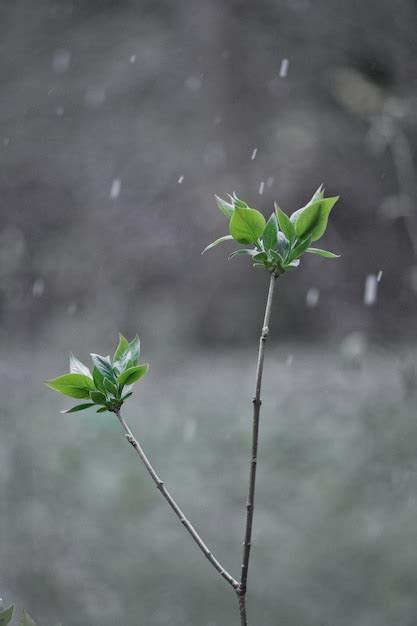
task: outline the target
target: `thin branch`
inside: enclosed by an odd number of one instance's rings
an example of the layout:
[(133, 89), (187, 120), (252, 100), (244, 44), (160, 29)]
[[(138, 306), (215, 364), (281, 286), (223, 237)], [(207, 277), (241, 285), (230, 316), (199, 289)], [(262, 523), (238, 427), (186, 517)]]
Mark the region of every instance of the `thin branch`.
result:
[(259, 343), (256, 379), (255, 395), (253, 399), (253, 420), (252, 445), (250, 463), (250, 472), (248, 494), (246, 509), (246, 523), (243, 550), (243, 557), (240, 582), (238, 591), (241, 622), (241, 626), (247, 626), (247, 621), (245, 603), (245, 596), (247, 588), (247, 581), (250, 556), (253, 521), (256, 477), (258, 444), (259, 424), (261, 401), (261, 391), (264, 357), (265, 346), (269, 331), (269, 323), (273, 298), (275, 282), (278, 274), (272, 273), (270, 279), (269, 288), (262, 330)]
[(221, 564), (216, 558), (197, 532), (169, 492), (153, 467), (139, 443), (133, 435), (125, 420), (118, 409), (114, 411), (123, 428), (127, 440), (132, 446), (142, 461), (159, 491), (166, 500), (190, 535), (208, 560), (224, 579), (237, 591), (239, 588), (239, 583)]

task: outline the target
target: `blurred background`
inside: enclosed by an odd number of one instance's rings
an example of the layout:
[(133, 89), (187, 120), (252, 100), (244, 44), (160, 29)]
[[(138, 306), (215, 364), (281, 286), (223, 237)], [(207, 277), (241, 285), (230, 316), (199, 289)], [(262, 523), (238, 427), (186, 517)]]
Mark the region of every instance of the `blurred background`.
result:
[(86, 362), (90, 351), (108, 354), (117, 342), (117, 331), (142, 337), (143, 357), (152, 367), (126, 408), (126, 417), (170, 488), (210, 546), (236, 577), (239, 573), (248, 472), (252, 387), (268, 277), (242, 258), (227, 262), (228, 243), (201, 257), (201, 249), (228, 231), (213, 197), (233, 192), (268, 216), (275, 200), (289, 213), (304, 205), (321, 182), (329, 195), (341, 195), (321, 246), (343, 255), (337, 260), (304, 257), (300, 270), (278, 280), (265, 368), (255, 532), (248, 601), (251, 626), (414, 626), (417, 607), (417, 406), (416, 391), (417, 238), (415, 152), (417, 141), (417, 3), (413, 0), (338, 3), (316, 0), (175, 2), (139, 0), (16, 1), (0, 3), (0, 347), (0, 592), (5, 606), (25, 607), (41, 626), (138, 626), (218, 626), (238, 624), (237, 601), (226, 584), (205, 561), (151, 483), (110, 414), (59, 415), (72, 402), (44, 388), (42, 381), (67, 371), (69, 350)]

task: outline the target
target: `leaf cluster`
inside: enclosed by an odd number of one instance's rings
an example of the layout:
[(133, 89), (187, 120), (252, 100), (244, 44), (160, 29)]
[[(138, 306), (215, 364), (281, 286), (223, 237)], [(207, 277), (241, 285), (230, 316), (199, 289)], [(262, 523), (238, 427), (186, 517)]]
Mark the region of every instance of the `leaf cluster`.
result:
[[(14, 608), (15, 607), (11, 606), (4, 610), (0, 611), (0, 626), (8, 626), (12, 620)], [(26, 611), (23, 610), (22, 614), (20, 619), (19, 626), (36, 626), (35, 622), (31, 618)]]
[(326, 230), (330, 213), (339, 197), (324, 197), (324, 188), (320, 186), (306, 205), (289, 216), (275, 203), (275, 210), (267, 221), (261, 212), (252, 208), (233, 194), (228, 202), (216, 196), (217, 205), (220, 210), (229, 220), (229, 234), (218, 239), (207, 246), (203, 253), (225, 241), (233, 240), (240, 244), (252, 247), (237, 249), (229, 255), (229, 259), (239, 256), (248, 256), (252, 258), (254, 267), (262, 267), (277, 275), (298, 267), (302, 255), (306, 252), (328, 258), (338, 258), (336, 254), (322, 249), (311, 247), (311, 243), (321, 238)]
[(140, 348), (140, 341), (138, 335), (130, 342), (120, 333), (118, 344), (113, 357), (91, 354), (93, 365), (92, 371), (71, 353), (70, 360), (70, 373), (57, 377), (44, 383), (55, 391), (72, 398), (81, 399), (88, 401), (76, 405), (62, 413), (71, 413), (84, 410), (94, 406), (98, 407), (97, 412), (114, 411), (120, 409), (126, 399), (132, 395), (131, 386), (147, 374), (150, 364), (139, 364)]

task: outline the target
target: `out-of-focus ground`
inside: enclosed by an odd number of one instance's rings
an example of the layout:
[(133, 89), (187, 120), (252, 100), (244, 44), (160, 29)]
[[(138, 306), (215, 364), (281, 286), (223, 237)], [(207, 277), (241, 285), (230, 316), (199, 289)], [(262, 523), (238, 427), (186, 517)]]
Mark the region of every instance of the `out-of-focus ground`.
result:
[(299, 270), (279, 280), (266, 363), (254, 545), (248, 602), (251, 626), (415, 626), (417, 610), (417, 467), (417, 362), (416, 77), (416, 1), (338, 2), (319, 0), (248, 1), (135, 0), (17, 0), (0, 5), (0, 597), (28, 609), (40, 626), (231, 626), (237, 622), (236, 600), (222, 579), (210, 568), (162, 500), (109, 415), (58, 413), (72, 404), (41, 385), (43, 380), (66, 371), (69, 351), (87, 361), (89, 352), (110, 353), (120, 330), (130, 337), (139, 331), (151, 370), (127, 407), (127, 417), (176, 496), (221, 560), (238, 575), (247, 485), (252, 386), (267, 279), (242, 258), (227, 262), (228, 244), (201, 257), (201, 249), (228, 230), (212, 196), (233, 191), (268, 215), (276, 200), (288, 213), (301, 207), (322, 181), (329, 195), (341, 194), (321, 246), (342, 254), (338, 260), (306, 259)]
[[(408, 355), (401, 351), (388, 353), (366, 352), (357, 368), (343, 358), (338, 347), (284, 345), (269, 350), (266, 362), (254, 542), (249, 603), (253, 623), (294, 625), (353, 624), (414, 625), (417, 556), (413, 546), (416, 540), (416, 399), (406, 397), (400, 370)], [(31, 356), (36, 378), (29, 372), (26, 353), (20, 352), (13, 370), (4, 371), (8, 385), (0, 436), (1, 532), (2, 593), (11, 601), (28, 606), (41, 625), (61, 622), (67, 626), (133, 624), (188, 626), (199, 624), (209, 626), (238, 623), (234, 594), (201, 555), (153, 485), (110, 414), (58, 414), (72, 402), (41, 389), (38, 382), (59, 362), (48, 363), (40, 352)], [(248, 468), (250, 422), (255, 350), (255, 336), (253, 350), (211, 351), (202, 354), (178, 352), (153, 362), (151, 373), (138, 388), (126, 412), (130, 423), (170, 488), (216, 554), (237, 576), (240, 561)], [(17, 392), (14, 384), (24, 371), (26, 390)]]

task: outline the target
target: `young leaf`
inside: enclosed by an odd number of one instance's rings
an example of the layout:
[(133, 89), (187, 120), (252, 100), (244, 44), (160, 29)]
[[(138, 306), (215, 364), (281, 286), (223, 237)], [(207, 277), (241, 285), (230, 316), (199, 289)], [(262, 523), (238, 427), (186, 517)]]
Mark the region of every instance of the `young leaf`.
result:
[(236, 256), (245, 256), (245, 255), (249, 256), (253, 256), (257, 253), (257, 249), (240, 249), (231, 253), (228, 258), (230, 260)]
[(21, 617), (19, 624), (19, 626), (36, 626), (36, 624), (31, 618), (25, 610), (24, 610)]
[[(76, 412), (85, 410), (93, 406), (95, 406), (94, 403), (83, 403), (85, 404), (80, 404), (68, 409), (60, 412), (63, 414), (73, 413)], [(0, 622), (0, 626), (1, 626), (1, 620)]]
[(275, 249), (277, 244), (278, 236), (278, 222), (275, 213), (273, 213), (266, 224), (263, 235), (263, 243), (266, 250)]
[(324, 198), (324, 187), (322, 183), (317, 190), (315, 192), (310, 200), (308, 204), (315, 202), (316, 200), (320, 200)]
[(71, 351), (70, 356), (70, 372), (72, 373), (81, 374), (87, 376), (91, 378), (91, 374), (89, 368), (86, 366), (74, 356)]
[(283, 259), (281, 255), (277, 252), (275, 250), (272, 250), (271, 249), (270, 254), (273, 260), (276, 264), (281, 265), (283, 264)]
[(292, 261), (284, 266), (285, 271), (292, 270), (296, 268), (300, 265), (300, 259), (296, 259)]
[(311, 232), (318, 219), (320, 210), (321, 200), (316, 200), (315, 202), (306, 205), (306, 206), (292, 214), (290, 219), (294, 224), (295, 233), (299, 238)]
[(335, 197), (323, 198), (320, 202), (319, 214), (312, 230), (310, 231), (312, 236), (312, 241), (316, 241), (321, 238), (325, 231), (327, 226), (329, 215), (333, 207), (339, 199), (339, 196)]
[(216, 197), (215, 195), (217, 205), (221, 212), (229, 219), (230, 219), (233, 213), (234, 209), (234, 205), (227, 202), (222, 199), (216, 195)]
[(93, 372), (92, 370), (94, 384), (95, 384), (96, 389), (100, 391), (105, 391), (104, 382), (104, 378), (100, 371), (95, 367), (93, 367)]
[(285, 259), (286, 256), (290, 246), (290, 243), (287, 238), (284, 234), (283, 232), (279, 232), (278, 235), (278, 240), (277, 249), (282, 258)]
[(104, 406), (102, 407), (98, 409), (97, 409), (96, 413), (101, 413), (105, 412), (109, 410), (106, 406)]
[(72, 374), (70, 373), (45, 382), (46, 385), (64, 395), (74, 398), (84, 398), (89, 397), (89, 391), (94, 389), (94, 384), (91, 378), (88, 377), (81, 374)]
[(92, 353), (91, 356), (94, 365), (103, 377), (107, 377), (111, 380), (115, 380), (115, 376), (111, 362), (110, 358), (109, 356), (105, 357)]
[(253, 254), (253, 259), (258, 262), (264, 262), (268, 261), (268, 255), (264, 252), (259, 252), (254, 255)]
[(327, 258), (340, 258), (340, 255), (338, 255), (326, 250), (315, 248), (307, 248), (307, 252)]
[(0, 626), (6, 626), (11, 622), (13, 614), (14, 607), (10, 606), (9, 608), (4, 610), (0, 611)]
[(290, 259), (291, 261), (296, 259), (299, 257), (306, 251), (310, 244), (312, 239), (310, 234), (297, 245), (291, 252)]
[(104, 386), (107, 392), (108, 392), (115, 397), (118, 397), (118, 390), (117, 386), (106, 378), (104, 378)]
[(119, 334), (119, 340), (118, 345), (115, 352), (113, 356), (113, 363), (119, 360), (122, 356), (129, 348), (129, 343), (127, 339), (120, 333)]
[(123, 396), (122, 396), (121, 400), (124, 401), (128, 398), (133, 395), (133, 392), (130, 392), (128, 393)]
[(136, 335), (133, 340), (129, 343), (129, 346), (131, 355), (131, 359), (136, 365), (138, 361), (140, 354), (140, 341), (138, 335)]
[(117, 380), (118, 384), (123, 386), (132, 384), (136, 382), (140, 379), (147, 374), (149, 368), (149, 364), (143, 364), (136, 366), (132, 367), (126, 370), (120, 374)]
[(239, 243), (244, 244), (256, 244), (259, 238), (262, 237), (265, 227), (265, 218), (260, 212), (255, 209), (247, 208), (241, 208), (236, 206), (230, 222), (229, 228), (231, 236)]
[(226, 235), (226, 236), (221, 237), (210, 244), (203, 250), (201, 254), (203, 254), (210, 249), (211, 249), (223, 242), (228, 240), (232, 240), (234, 238), (230, 235)]
[(289, 241), (292, 241), (295, 237), (294, 227), (289, 217), (281, 210), (279, 206), (275, 202), (275, 208), (279, 226), (281, 230)]
[(105, 394), (99, 391), (91, 391), (90, 393), (90, 397), (92, 401), (96, 404), (98, 404), (105, 405), (107, 402), (107, 398)]

